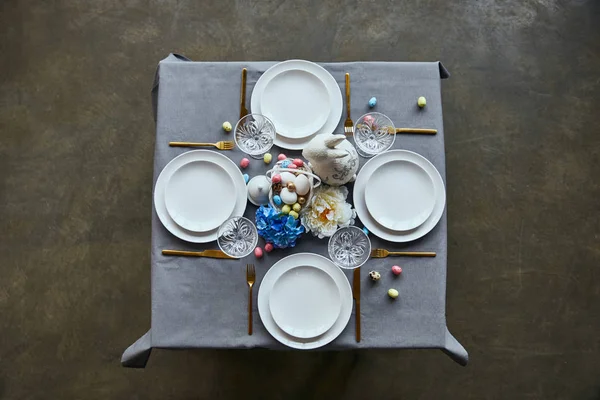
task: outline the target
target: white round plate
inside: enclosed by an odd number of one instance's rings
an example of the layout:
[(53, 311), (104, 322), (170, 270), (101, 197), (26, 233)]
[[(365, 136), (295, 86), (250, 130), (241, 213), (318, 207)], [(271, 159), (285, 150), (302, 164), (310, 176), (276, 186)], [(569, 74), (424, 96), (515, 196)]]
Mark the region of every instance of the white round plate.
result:
[(312, 62), (301, 60), (289, 60), (277, 64), (268, 69), (258, 80), (253, 90), (251, 98), (251, 112), (260, 114), (262, 113), (261, 104), (261, 98), (265, 88), (269, 82), (276, 76), (286, 71), (293, 70), (300, 70), (305, 71), (314, 75), (325, 84), (329, 97), (329, 114), (327, 119), (323, 126), (313, 134), (304, 138), (296, 139), (288, 138), (277, 134), (273, 144), (282, 148), (293, 150), (302, 150), (310, 140), (317, 134), (328, 134), (333, 133), (339, 123), (342, 114), (343, 104), (342, 93), (334, 77), (322, 67)]
[[(297, 253), (284, 258), (279, 261), (270, 268), (265, 275), (260, 285), (258, 295), (258, 311), (263, 324), (269, 333), (277, 340), (283, 344), (292, 348), (306, 350), (321, 347), (329, 343), (339, 336), (347, 325), (351, 315), (353, 303), (351, 287), (344, 273), (330, 260), (322, 256), (311, 253)], [(341, 302), (341, 310), (337, 319), (331, 328), (320, 336), (306, 339), (294, 337), (281, 329), (274, 320), (270, 312), (269, 301), (271, 290), (276, 280), (289, 269), (307, 265), (321, 269), (328, 273), (334, 280), (339, 290)]]
[(379, 224), (389, 229), (397, 231), (405, 231), (413, 229), (425, 222), (432, 212), (435, 204), (435, 189), (431, 177), (423, 167), (413, 161), (405, 160), (395, 160), (385, 163), (374, 170), (365, 189), (365, 203), (370, 214)]
[(237, 165), (225, 156), (216, 152), (207, 150), (193, 150), (182, 154), (170, 161), (161, 172), (156, 182), (154, 190), (154, 206), (157, 214), (160, 220), (167, 230), (177, 237), (188, 242), (199, 243), (204, 243), (214, 241), (217, 237), (218, 227), (214, 229), (204, 232), (196, 232), (188, 230), (180, 226), (172, 219), (167, 210), (165, 199), (165, 191), (172, 174), (185, 164), (201, 161), (206, 161), (215, 163), (221, 166), (229, 175), (233, 182), (231, 189), (231, 194), (235, 199), (235, 205), (233, 211), (230, 216), (236, 215), (243, 216), (247, 203), (247, 190), (245, 182), (241, 173)]
[(165, 201), (167, 210), (172, 219), (179, 225), (185, 229), (197, 232), (205, 232), (219, 227), (231, 215), (237, 199), (232, 194), (233, 180), (227, 171), (218, 164), (210, 161), (200, 160), (184, 164), (172, 174), (166, 186)]
[(322, 269), (307, 265), (308, 266), (297, 266), (286, 271), (273, 283), (269, 298), (269, 305), (272, 317), (280, 328), (287, 333), (298, 338), (311, 338), (321, 335), (331, 328), (339, 316), (341, 309), (340, 293), (335, 281), (329, 274)]
[[(446, 197), (444, 183), (438, 171), (429, 161), (419, 154), (405, 150), (390, 150), (375, 157), (368, 161), (361, 169), (358, 175), (354, 186), (353, 199), (354, 204), (357, 214), (361, 221), (367, 229), (380, 238), (393, 242), (408, 242), (420, 238), (430, 232), (436, 226), (444, 212)], [(428, 173), (432, 180), (436, 196), (435, 204), (432, 212), (425, 222), (414, 229), (407, 231), (397, 231), (391, 230), (380, 225), (370, 214), (367, 208), (365, 200), (365, 190), (373, 172), (382, 165), (395, 160), (405, 160), (418, 164)]]
[(260, 104), (261, 114), (266, 116), (275, 124), (278, 135), (292, 139), (301, 139), (312, 135), (322, 127), (327, 120), (330, 112), (329, 94), (324, 82), (312, 73), (301, 69), (293, 69), (279, 73), (268, 82), (263, 91)]

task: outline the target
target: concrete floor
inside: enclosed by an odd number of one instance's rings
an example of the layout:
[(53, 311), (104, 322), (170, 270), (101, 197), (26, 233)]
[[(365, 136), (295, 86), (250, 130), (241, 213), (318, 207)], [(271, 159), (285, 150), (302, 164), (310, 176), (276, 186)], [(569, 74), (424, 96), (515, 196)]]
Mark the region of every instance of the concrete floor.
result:
[[(190, 399), (194, 398), (333, 399), (600, 399), (600, 117), (600, 2), (592, 0), (346, 1), (286, 1), (101, 0), (5, 1), (0, 2), (0, 369), (0, 399)], [(449, 242), (448, 327), (470, 352), (470, 365), (461, 368), (439, 351), (383, 351), (324, 353), (249, 351), (154, 351), (147, 370), (122, 369), (118, 363), (123, 350), (150, 327), (149, 249), (154, 135), (149, 93), (156, 63), (170, 52), (179, 52), (195, 60), (278, 60), (300, 58), (321, 61), (364, 60), (441, 60), (454, 76), (443, 83), (448, 181)]]

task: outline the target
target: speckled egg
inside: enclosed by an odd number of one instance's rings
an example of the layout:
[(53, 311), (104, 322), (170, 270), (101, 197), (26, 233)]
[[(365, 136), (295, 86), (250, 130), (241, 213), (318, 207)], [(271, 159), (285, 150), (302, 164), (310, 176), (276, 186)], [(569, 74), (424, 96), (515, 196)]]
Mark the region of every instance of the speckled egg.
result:
[(402, 268), (400, 266), (396, 265), (395, 264), (392, 268), (392, 273), (397, 276), (401, 274), (402, 272)]
[(377, 102), (377, 101), (376, 97), (372, 97), (368, 102), (369, 107), (372, 108), (376, 106)]
[(275, 205), (280, 206), (281, 206), (283, 202), (282, 201), (281, 197), (279, 195), (275, 195), (274, 197), (273, 195), (273, 201)]
[(371, 271), (369, 272), (369, 276), (373, 281), (377, 281), (380, 280), (381, 276), (381, 274), (377, 271)]

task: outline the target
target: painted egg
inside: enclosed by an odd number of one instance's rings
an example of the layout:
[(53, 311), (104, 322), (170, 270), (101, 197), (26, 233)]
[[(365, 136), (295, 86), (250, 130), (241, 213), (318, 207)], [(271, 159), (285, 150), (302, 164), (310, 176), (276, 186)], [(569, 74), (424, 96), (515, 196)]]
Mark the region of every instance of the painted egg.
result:
[(288, 190), (287, 188), (283, 188), (281, 191), (280, 196), (283, 202), (288, 205), (292, 205), (296, 203), (297, 201), (297, 194)]
[(288, 157), (285, 154), (281, 153), (280, 153), (277, 158), (280, 161), (284, 160)]
[(369, 107), (371, 108), (375, 107), (376, 103), (377, 105), (377, 101), (376, 97), (372, 97), (368, 102)]
[(250, 160), (247, 158), (243, 158), (240, 162), (240, 167), (244, 169), (248, 167), (250, 163)]
[(246, 184), (249, 182), (250, 178), (248, 174), (243, 174), (243, 177)]
[(288, 182), (294, 182), (295, 184), (296, 177), (291, 173), (286, 171), (281, 173), (281, 182), (283, 185), (287, 185)]
[(298, 219), (299, 218), (299, 214), (295, 211), (294, 212), (293, 210), (289, 212), (289, 215), (293, 217), (294, 219)]
[(400, 266), (394, 265), (392, 268), (392, 273), (397, 276), (401, 274), (402, 272), (402, 268)]
[(264, 250), (267, 252), (271, 252), (274, 248), (273, 244), (269, 243), (266, 243)]
[(303, 174), (302, 174), (297, 177), (296, 178), (294, 182), (296, 189), (296, 193), (298, 193), (298, 195), (304, 196), (309, 193), (310, 189), (310, 183), (308, 178)]
[(287, 205), (287, 204), (283, 206), (281, 210), (282, 213), (287, 214), (291, 211), (291, 209), (290, 205)]
[(302, 207), (299, 203), (295, 203), (292, 208), (294, 211), (299, 212), (301, 211)]
[(393, 299), (395, 299), (399, 296), (399, 292), (395, 289), (389, 289), (388, 292), (388, 296)]
[(374, 281), (376, 281), (380, 280), (381, 276), (381, 274), (377, 271), (370, 271), (369, 274), (370, 278)]
[(286, 168), (292, 169), (296, 169), (299, 167), (295, 164), (290, 164), (286, 166), (288, 167)]
[(289, 160), (285, 160), (281, 162), (280, 166), (283, 168), (288, 168), (290, 166), (291, 162)]
[(256, 247), (254, 251), (255, 257), (260, 258), (264, 257), (263, 256), (263, 251), (260, 247)]
[(304, 161), (301, 159), (298, 158), (293, 160), (293, 164), (297, 166), (298, 167), (302, 167), (304, 165)]
[(280, 196), (279, 195), (275, 195), (274, 197), (273, 195), (273, 200), (274, 204), (278, 206), (282, 205), (282, 200)]
[(265, 153), (263, 157), (263, 160), (265, 164), (269, 164), (272, 160), (272, 155), (269, 153)]
[(272, 183), (277, 184), (275, 183), (280, 183), (281, 181), (281, 175), (279, 174), (274, 174), (271, 179)]

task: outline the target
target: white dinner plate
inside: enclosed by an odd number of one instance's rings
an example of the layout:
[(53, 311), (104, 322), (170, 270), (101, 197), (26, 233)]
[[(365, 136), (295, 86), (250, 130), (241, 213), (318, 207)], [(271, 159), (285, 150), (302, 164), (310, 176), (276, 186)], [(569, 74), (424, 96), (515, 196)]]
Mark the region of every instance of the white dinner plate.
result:
[(341, 303), (340, 292), (334, 279), (323, 269), (307, 265), (299, 265), (284, 272), (273, 284), (269, 298), (269, 305), (272, 317), (280, 328), (287, 333), (298, 338), (311, 338), (321, 335), (331, 328), (339, 316), (341, 309)]
[(413, 229), (424, 223), (432, 213), (436, 200), (433, 182), (428, 172), (419, 164), (409, 160), (394, 160), (383, 164), (374, 170), (365, 189), (365, 203), (370, 214), (379, 224), (389, 229), (397, 231), (405, 231)]
[(217, 236), (218, 228), (203, 232), (196, 232), (188, 230), (177, 224), (171, 217), (166, 207), (165, 197), (165, 191), (168, 183), (173, 173), (186, 164), (201, 161), (207, 161), (220, 165), (229, 175), (233, 182), (233, 186), (230, 188), (231, 196), (235, 198), (235, 205), (233, 211), (230, 216), (239, 216), (243, 215), (247, 204), (247, 190), (245, 182), (241, 173), (237, 165), (227, 157), (217, 152), (206, 150), (194, 150), (183, 153), (169, 162), (160, 173), (155, 185), (154, 192), (154, 206), (157, 214), (161, 222), (169, 232), (181, 239), (189, 242), (200, 243), (204, 243), (216, 240)]
[(313, 73), (300, 69), (291, 69), (280, 73), (273, 77), (265, 86), (260, 100), (261, 113), (270, 119), (275, 124), (278, 135), (292, 139), (301, 139), (311, 136), (321, 128), (327, 120), (330, 112), (329, 94), (324, 82)]
[(166, 186), (165, 201), (167, 210), (172, 219), (179, 225), (185, 229), (197, 232), (205, 232), (217, 228), (228, 219), (234, 208), (236, 201), (236, 197), (232, 195), (233, 180), (227, 171), (220, 165), (211, 161), (199, 160), (192, 162), (186, 163), (173, 172)]
[[(351, 315), (353, 302), (351, 287), (344, 273), (330, 260), (322, 256), (311, 253), (297, 253), (284, 258), (279, 261), (270, 268), (264, 276), (259, 288), (258, 297), (258, 311), (264, 326), (273, 337), (284, 345), (297, 349), (314, 349), (326, 345), (339, 336), (347, 325)], [(311, 338), (297, 338), (283, 331), (276, 323), (271, 314), (269, 304), (270, 293), (274, 283), (285, 272), (296, 267), (309, 265), (321, 269), (329, 274), (336, 283), (339, 290), (341, 302), (341, 312), (331, 328), (321, 335)]]
[[(296, 139), (290, 138), (277, 134), (273, 143), (278, 147), (294, 150), (302, 150), (310, 140), (317, 134), (328, 134), (333, 133), (340, 121), (343, 105), (342, 93), (335, 79), (330, 73), (320, 66), (312, 62), (301, 60), (289, 60), (276, 64), (263, 73), (254, 87), (251, 98), (251, 109), (252, 113), (262, 114), (261, 102), (261, 98), (265, 88), (271, 80), (283, 72), (293, 70), (298, 70), (305, 71), (314, 75), (325, 84), (329, 97), (328, 116), (323, 126), (313, 134), (302, 138)], [(278, 124), (275, 122), (276, 130)]]
[[(354, 186), (353, 199), (355, 208), (361, 221), (367, 229), (380, 238), (393, 242), (408, 242), (420, 238), (430, 232), (436, 226), (444, 212), (446, 197), (444, 183), (437, 169), (425, 158), (419, 154), (405, 150), (390, 150), (371, 159), (362, 167), (358, 175)], [(425, 222), (413, 229), (408, 231), (395, 231), (387, 228), (381, 225), (372, 217), (367, 208), (365, 197), (366, 186), (369, 182), (374, 171), (385, 163), (397, 161), (398, 160), (405, 160), (418, 164), (428, 173), (432, 180), (436, 196), (435, 203), (433, 210)]]

